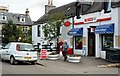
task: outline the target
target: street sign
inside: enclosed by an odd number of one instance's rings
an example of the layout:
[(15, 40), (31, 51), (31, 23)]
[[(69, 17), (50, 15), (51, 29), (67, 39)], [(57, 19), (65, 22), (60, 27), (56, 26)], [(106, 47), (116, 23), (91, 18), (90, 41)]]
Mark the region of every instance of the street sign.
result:
[(46, 59), (47, 57), (47, 50), (43, 49), (42, 49), (40, 53), (40, 58), (42, 59)]

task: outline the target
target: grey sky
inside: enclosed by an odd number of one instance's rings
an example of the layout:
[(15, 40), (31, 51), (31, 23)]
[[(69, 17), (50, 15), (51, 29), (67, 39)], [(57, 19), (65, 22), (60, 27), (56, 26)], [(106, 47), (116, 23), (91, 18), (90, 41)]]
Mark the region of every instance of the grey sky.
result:
[[(5, 6), (9, 7), (9, 12), (18, 13), (22, 13), (20, 14), (25, 13), (26, 8), (28, 8), (30, 12), (31, 19), (34, 21), (35, 21), (44, 14), (45, 10), (44, 12), (45, 8), (44, 7), (48, 2), (48, 0), (0, 0), (0, 6)], [(77, 0), (53, 0), (53, 5), (57, 6), (58, 7), (75, 1)]]

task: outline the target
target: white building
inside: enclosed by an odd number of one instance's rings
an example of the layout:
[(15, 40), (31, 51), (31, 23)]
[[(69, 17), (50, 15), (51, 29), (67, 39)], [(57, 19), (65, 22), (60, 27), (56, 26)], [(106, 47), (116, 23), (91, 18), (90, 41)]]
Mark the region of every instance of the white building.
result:
[[(115, 2), (117, 3), (112, 3), (111, 5), (111, 9), (107, 10), (109, 9), (105, 10), (109, 13), (105, 13), (105, 11), (104, 6), (103, 8), (104, 3), (94, 3), (87, 11), (83, 11), (83, 14), (82, 14), (80, 19), (76, 19), (75, 17), (75, 22), (74, 29), (70, 30), (70, 32), (69, 32), (71, 36), (74, 36), (74, 53), (79, 54), (83, 54), (83, 50), (84, 52), (87, 56), (94, 56), (94, 57), (106, 59), (106, 53), (105, 49), (108, 48), (120, 48), (120, 30), (119, 32), (120, 27), (119, 23), (120, 23), (119, 16), (120, 10), (119, 5), (120, 7), (120, 2)], [(75, 30), (75, 28), (81, 29), (79, 31)], [(78, 36), (77, 34), (82, 34)], [(74, 34), (72, 33), (75, 32)], [(82, 29), (84, 30), (81, 30)], [(73, 30), (75, 31), (72, 31)]]
[[(80, 18), (81, 19), (77, 19), (76, 14), (76, 6), (75, 8), (76, 2), (75, 2), (68, 4), (51, 10), (45, 15), (40, 19), (39, 19), (37, 23), (48, 22), (46, 21), (49, 14), (50, 13), (60, 12), (62, 11), (68, 18), (69, 19), (65, 19), (65, 23), (66, 21), (70, 22), (70, 26), (62, 26), (61, 28), (61, 32), (62, 36), (60, 37), (64, 40), (67, 40), (68, 44), (72, 49), (73, 47), (74, 54), (83, 54), (87, 56), (93, 56), (93, 57), (106, 59), (106, 53), (105, 49), (108, 48), (120, 48), (120, 30), (119, 32), (120, 27), (119, 23), (120, 23), (119, 17), (120, 9), (120, 2), (114, 2), (106, 4), (103, 2), (95, 2), (91, 5), (85, 4), (79, 5), (82, 6), (82, 7), (79, 12), (81, 13)], [(39, 41), (35, 38), (33, 38), (37, 41), (35, 42)], [(73, 24), (74, 21), (74, 26)]]
[[(45, 36), (44, 38), (44, 33), (42, 27), (46, 25), (48, 19), (48, 15), (52, 13), (54, 13), (52, 14), (59, 12), (57, 13), (61, 12), (66, 13), (65, 15), (70, 18), (75, 12), (75, 2), (69, 4), (67, 4), (60, 7), (53, 8), (54, 6), (52, 5), (51, 4), (52, 9), (45, 14), (41, 17), (35, 22), (34, 21), (34, 25), (32, 27), (32, 37), (33, 45), (35, 45), (39, 46), (40, 49), (41, 45), (48, 43), (46, 42), (48, 41), (44, 40)], [(70, 31), (68, 30), (72, 29), (72, 23), (71, 24), (71, 26), (67, 27), (63, 26), (61, 27), (61, 31), (62, 35), (61, 36), (62, 40), (67, 40), (70, 45), (70, 38), (66, 31)], [(55, 39), (54, 40), (50, 40), (55, 44), (53, 45), (57, 45), (56, 42), (58, 40)], [(69, 19), (64, 20), (66, 21), (70, 20), (68, 21), (72, 22), (72, 19), (73, 18)], [(49, 5), (50, 7), (50, 4), (48, 4)], [(47, 6), (46, 8), (48, 8)], [(63, 32), (65, 33), (62, 33)]]

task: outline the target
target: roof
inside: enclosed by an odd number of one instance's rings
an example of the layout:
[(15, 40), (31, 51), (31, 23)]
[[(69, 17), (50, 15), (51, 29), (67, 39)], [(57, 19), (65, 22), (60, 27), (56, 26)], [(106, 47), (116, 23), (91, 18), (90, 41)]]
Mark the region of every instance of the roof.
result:
[[(25, 14), (11, 13), (7, 12), (3, 13), (0, 12), (0, 17), (2, 17), (2, 16), (6, 16), (6, 20), (3, 20), (0, 18), (0, 23), (5, 24), (6, 22), (7, 24), (9, 20), (12, 20), (14, 24), (21, 25), (32, 25), (32, 21), (30, 17), (31, 16), (28, 16)], [(25, 19), (25, 21), (21, 22), (20, 19), (21, 18)]]
[(71, 15), (75, 15), (75, 11), (76, 7), (75, 6), (76, 2), (71, 2), (73, 3), (70, 3), (66, 5), (61, 6), (51, 10), (46, 14), (45, 14), (36, 21), (35, 24), (39, 24), (37, 23), (41, 24), (44, 23), (48, 21), (48, 16), (53, 13), (59, 13), (57, 12), (61, 13), (60, 12), (65, 14), (66, 16), (70, 17)]
[(120, 1), (118, 2), (112, 2), (112, 7), (115, 8), (120, 7)]
[[(69, 18), (76, 15), (76, 3), (78, 2), (73, 2), (68, 4), (67, 4), (56, 8), (51, 10), (46, 14), (45, 14), (41, 17), (35, 22), (33, 23), (36, 24), (42, 24), (47, 22), (48, 20), (48, 16), (53, 13), (61, 13), (59, 12), (65, 13), (63, 14)], [(84, 15), (85, 14), (97, 12), (102, 10), (103, 8), (104, 10), (104, 2), (94, 2), (92, 5), (82, 4), (82, 12), (80, 12)], [(118, 2), (112, 2), (112, 7), (115, 8), (120, 7), (120, 1)]]

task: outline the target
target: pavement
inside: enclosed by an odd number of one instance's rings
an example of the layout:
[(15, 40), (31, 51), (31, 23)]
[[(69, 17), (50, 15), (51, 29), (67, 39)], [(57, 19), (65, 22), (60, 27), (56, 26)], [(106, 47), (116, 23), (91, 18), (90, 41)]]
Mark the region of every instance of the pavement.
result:
[(51, 68), (51, 70), (55, 69), (60, 71), (56, 74), (64, 74), (62, 73), (69, 74), (116, 74), (120, 73), (118, 72), (118, 68), (114, 67), (105, 67), (107, 68), (98, 67), (96, 66), (103, 65), (111, 64), (111, 63), (102, 59), (97, 59), (93, 57), (82, 57), (80, 62), (78, 63), (72, 63), (67, 61), (63, 61), (63, 59), (61, 56), (60, 59), (56, 60), (49, 60), (45, 59), (41, 60), (39, 58), (38, 62), (40, 65), (48, 68)]
[[(51, 60), (45, 59), (41, 60), (39, 57), (36, 65), (25, 64), (11, 65), (10, 66), (9, 62), (2, 62), (2, 73), (5, 74), (86, 74), (84, 75), (89, 74), (94, 74), (98, 76), (98, 74), (109, 74), (108, 76), (109, 76), (109, 75), (114, 76), (113, 74), (118, 74), (120, 70), (120, 69), (119, 69), (115, 67), (104, 67), (106, 68), (98, 67), (96, 66), (100, 65), (104, 65), (111, 64), (111, 63), (106, 61), (102, 59), (97, 59), (93, 57), (82, 57), (80, 62), (78, 63), (72, 63), (67, 61), (63, 61), (63, 57), (61, 55), (59, 59), (54, 61), (55, 60)], [(105, 75), (101, 75), (103, 76)]]

